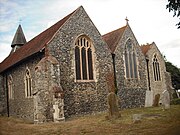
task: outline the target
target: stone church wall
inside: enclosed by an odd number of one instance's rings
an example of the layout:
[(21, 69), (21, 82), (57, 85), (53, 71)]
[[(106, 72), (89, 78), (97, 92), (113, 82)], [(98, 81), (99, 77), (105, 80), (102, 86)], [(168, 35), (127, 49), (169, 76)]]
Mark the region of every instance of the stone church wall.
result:
[[(147, 89), (146, 67), (146, 63), (145, 58), (140, 49), (140, 47), (130, 27), (128, 25), (115, 51), (116, 72), (117, 84), (118, 90), (118, 94), (120, 98), (121, 102), (121, 106), (122, 108), (126, 108), (143, 107), (145, 103), (145, 92)], [(138, 79), (126, 79), (125, 74), (125, 65), (123, 56), (124, 54), (125, 44), (128, 38), (130, 38), (134, 44), (136, 49), (138, 62), (137, 64), (138, 66)]]
[[(107, 97), (108, 91), (106, 82), (105, 78), (107, 73), (112, 69), (112, 64), (111, 55), (106, 43), (102, 39), (100, 34), (85, 12), (83, 8), (80, 8), (60, 29), (56, 34), (52, 41), (48, 45), (49, 50), (52, 56), (56, 57), (60, 64), (61, 78), (61, 85), (64, 91), (65, 116), (65, 117), (69, 117), (73, 115), (79, 115), (83, 114), (96, 112), (103, 111), (107, 109)], [(75, 82), (75, 57), (74, 55), (75, 41), (77, 37), (83, 34), (86, 35), (92, 40), (93, 45), (95, 49), (95, 54), (94, 52), (95, 59), (94, 63), (95, 65), (94, 69), (95, 73), (95, 80), (92, 82)]]
[(6, 96), (7, 98), (7, 93), (6, 92), (4, 83), (5, 79), (4, 77), (3, 79), (3, 75), (0, 75), (0, 115), (7, 115), (7, 102), (6, 98), (7, 100)]
[[(25, 98), (25, 89), (24, 78), (27, 67), (30, 71), (31, 76), (32, 80), (32, 91), (34, 88), (34, 79), (33, 81), (34, 75), (34, 67), (41, 58), (43, 56), (39, 55), (35, 55), (34, 57), (28, 58), (30, 59), (24, 62), (25, 63), (20, 64), (17, 66), (11, 69), (4, 73), (5, 74), (8, 76), (9, 75), (13, 76), (12, 77), (12, 81), (13, 85), (12, 87), (13, 91), (13, 99), (9, 99), (9, 114), (10, 116), (14, 116), (22, 118), (24, 118), (28, 119), (33, 120), (33, 115), (34, 109), (33, 102), (33, 98)], [(5, 87), (7, 87), (6, 85)]]
[(63, 103), (64, 98), (63, 96), (64, 94), (62, 89), (60, 85), (60, 75), (59, 64), (55, 57), (50, 56), (46, 56), (36, 65), (35, 70), (35, 81), (34, 100), (34, 122), (37, 123), (41, 123), (49, 121), (59, 122), (58, 121), (64, 120), (64, 101)]
[[(147, 55), (149, 59), (149, 65), (148, 63), (149, 67), (150, 83), (151, 90), (153, 93), (153, 97), (155, 97), (155, 95), (160, 94), (161, 97), (163, 91), (167, 89), (166, 86), (165, 74), (166, 70), (164, 59), (163, 57), (155, 45), (153, 45), (149, 51), (148, 50)], [(160, 72), (161, 80), (159, 81), (155, 81), (154, 76), (153, 66), (153, 62), (154, 54), (156, 54), (158, 61), (160, 65)]]

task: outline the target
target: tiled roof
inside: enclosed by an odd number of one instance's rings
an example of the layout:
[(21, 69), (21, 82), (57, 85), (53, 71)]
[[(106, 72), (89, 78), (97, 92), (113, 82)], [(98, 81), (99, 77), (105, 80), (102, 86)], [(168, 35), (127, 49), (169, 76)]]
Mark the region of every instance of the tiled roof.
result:
[(121, 38), (125, 30), (127, 25), (118, 29), (108, 33), (102, 36), (102, 37), (108, 45), (112, 53), (113, 52), (114, 52), (117, 46), (118, 42)]
[(151, 48), (152, 44), (146, 44), (148, 45), (144, 45), (140, 46), (142, 51), (145, 56), (146, 54), (150, 48)]
[(70, 14), (65, 17), (61, 20), (59, 21), (55, 24), (41, 33), (37, 36), (25, 44), (19, 49), (12, 54), (7, 57), (1, 64), (0, 62), (0, 73), (4, 71), (14, 65), (29, 57), (43, 49), (44, 49), (45, 45), (52, 39), (54, 35), (57, 31), (70, 17), (77, 9)]

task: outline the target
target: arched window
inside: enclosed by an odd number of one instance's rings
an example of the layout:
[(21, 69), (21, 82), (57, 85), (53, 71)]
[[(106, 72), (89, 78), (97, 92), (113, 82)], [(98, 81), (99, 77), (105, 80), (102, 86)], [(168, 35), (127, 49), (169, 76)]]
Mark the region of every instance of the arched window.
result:
[(84, 36), (81, 36), (76, 40), (75, 45), (75, 68), (76, 76), (76, 80), (92, 80), (94, 79), (93, 68), (93, 54), (92, 43), (90, 39), (86, 36), (82, 35)]
[(138, 78), (138, 74), (137, 63), (136, 52), (132, 42), (131, 39), (128, 39), (125, 46), (124, 58), (125, 62), (125, 69), (126, 77), (127, 79), (131, 79)]
[(156, 55), (155, 53), (153, 60), (153, 65), (154, 79), (156, 81), (160, 81), (161, 79), (160, 70), (160, 66)]
[(25, 85), (25, 97), (29, 98), (30, 97), (32, 96), (32, 82), (31, 78), (30, 71), (31, 70), (27, 69), (25, 75), (25, 79), (24, 77), (25, 81), (24, 79)]
[(7, 83), (8, 81), (8, 95), (9, 99), (14, 99), (14, 95), (13, 86), (13, 80), (11, 75), (9, 75), (8, 78)]

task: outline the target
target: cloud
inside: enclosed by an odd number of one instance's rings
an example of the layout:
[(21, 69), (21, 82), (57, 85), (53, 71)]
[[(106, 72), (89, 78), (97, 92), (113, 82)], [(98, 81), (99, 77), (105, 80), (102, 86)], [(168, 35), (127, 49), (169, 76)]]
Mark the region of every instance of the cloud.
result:
[(6, 55), (6, 58), (8, 54), (9, 55), (11, 48), (11, 46), (9, 44), (3, 43), (0, 45), (0, 53), (1, 51), (0, 56), (0, 61), (1, 63), (4, 59)]
[(19, 21), (20, 19), (24, 17), (25, 14), (23, 13), (26, 13), (20, 10), (22, 5), (21, 5), (17, 2), (13, 1), (5, 0), (4, 1), (0, 1), (0, 32), (7, 32), (11, 30), (11, 29), (15, 27), (15, 26)]
[[(177, 39), (174, 39), (163, 44), (162, 46), (164, 46), (164, 48), (169, 49), (169, 48), (180, 49), (180, 38), (175, 38)], [(179, 49), (179, 51), (180, 51), (180, 50)]]
[[(74, 1), (70, 0), (0, 0), (0, 52), (2, 55), (2, 46), (8, 46), (9, 49), (13, 37), (16, 30), (18, 26), (20, 18), (22, 20), (21, 22), (23, 30), (27, 40), (28, 41), (37, 35), (51, 25), (52, 25), (61, 19), (81, 5), (83, 6), (95, 25), (102, 34), (106, 33), (121, 27), (126, 24), (125, 19), (126, 15), (130, 21), (128, 21), (139, 43), (142, 44), (149, 42), (150, 44), (154, 41), (162, 52), (167, 49), (174, 48), (179, 49), (178, 47), (180, 44), (179, 38), (180, 32), (175, 25), (177, 22), (177, 18), (173, 18), (172, 16), (165, 7), (166, 3), (165, 1), (149, 0), (150, 1), (139, 0), (135, 1), (129, 0), (90, 0), (78, 0)], [(170, 57), (172, 52), (167, 52)], [(173, 59), (179, 59), (177, 56)], [(10, 53), (8, 52), (4, 57)], [(5, 37), (9, 35), (9, 37)], [(174, 52), (177, 53), (177, 51)]]

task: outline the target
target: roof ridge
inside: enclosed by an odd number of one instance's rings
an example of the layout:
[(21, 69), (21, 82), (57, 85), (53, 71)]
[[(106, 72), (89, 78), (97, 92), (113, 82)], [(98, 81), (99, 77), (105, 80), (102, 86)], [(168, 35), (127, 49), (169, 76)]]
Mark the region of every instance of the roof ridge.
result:
[(145, 54), (149, 51), (147, 50), (150, 50), (154, 42), (153, 41), (150, 45), (149, 43), (147, 44), (141, 45), (140, 47), (144, 55), (147, 55)]
[(109, 32), (103, 35), (102, 36), (102, 37), (112, 33), (121, 29), (127, 27), (127, 25), (124, 26), (119, 28)]

